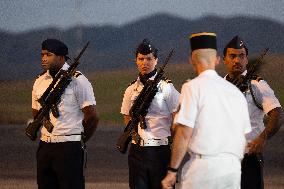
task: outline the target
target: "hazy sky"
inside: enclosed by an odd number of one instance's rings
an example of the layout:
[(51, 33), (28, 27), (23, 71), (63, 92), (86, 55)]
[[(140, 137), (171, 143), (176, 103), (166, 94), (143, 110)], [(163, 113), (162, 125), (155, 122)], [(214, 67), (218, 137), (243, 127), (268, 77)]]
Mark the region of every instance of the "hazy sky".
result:
[(259, 17), (259, 16), (275, 20), (284, 24), (284, 0), (196, 0), (0, 0), (0, 29), (9, 31), (18, 32), (51, 26), (63, 28), (71, 27), (77, 24), (90, 25), (101, 25), (108, 24), (121, 25), (155, 13), (168, 13), (190, 19), (194, 19), (211, 14), (228, 17), (239, 15), (247, 15)]

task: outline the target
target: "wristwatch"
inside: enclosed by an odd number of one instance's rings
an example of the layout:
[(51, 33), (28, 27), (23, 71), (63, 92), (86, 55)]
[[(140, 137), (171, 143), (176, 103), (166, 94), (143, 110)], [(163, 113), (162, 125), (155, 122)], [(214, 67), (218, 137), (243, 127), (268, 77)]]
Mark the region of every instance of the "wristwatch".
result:
[(177, 168), (173, 168), (169, 166), (168, 168), (167, 166), (167, 170), (174, 173), (178, 172), (178, 169)]

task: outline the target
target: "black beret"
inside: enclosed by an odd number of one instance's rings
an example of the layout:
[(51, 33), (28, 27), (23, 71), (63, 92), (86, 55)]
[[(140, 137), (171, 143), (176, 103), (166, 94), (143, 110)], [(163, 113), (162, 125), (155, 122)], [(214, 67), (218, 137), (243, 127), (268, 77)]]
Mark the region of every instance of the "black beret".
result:
[(223, 54), (225, 57), (227, 49), (228, 48), (240, 49), (245, 48), (246, 52), (246, 55), (248, 55), (248, 50), (242, 38), (237, 35), (225, 46), (225, 47), (223, 51)]
[(199, 49), (213, 49), (217, 50), (217, 42), (216, 35), (215, 33), (207, 32), (203, 32), (199, 33), (193, 33), (190, 37), (191, 50), (193, 51)]
[(56, 55), (62, 55), (67, 57), (68, 53), (68, 47), (62, 42), (56, 39), (46, 39), (46, 40), (42, 42), (42, 50), (48, 50), (50, 52), (54, 53)]
[(157, 52), (158, 50), (152, 45), (148, 39), (144, 39), (138, 46), (135, 53), (137, 57), (138, 52), (139, 53), (143, 55), (146, 55), (152, 53), (153, 53), (154, 56), (157, 57)]

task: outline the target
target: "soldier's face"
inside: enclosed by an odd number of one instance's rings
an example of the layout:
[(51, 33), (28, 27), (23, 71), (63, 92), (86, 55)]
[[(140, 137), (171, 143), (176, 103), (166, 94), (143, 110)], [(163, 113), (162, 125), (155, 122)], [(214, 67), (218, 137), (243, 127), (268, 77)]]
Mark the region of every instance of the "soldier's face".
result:
[(41, 65), (44, 70), (48, 70), (57, 69), (57, 68), (59, 64), (59, 62), (60, 56), (55, 55), (55, 54), (50, 52), (47, 50), (42, 50), (41, 53)]
[(246, 67), (248, 63), (248, 59), (246, 53), (245, 48), (240, 49), (228, 48), (227, 51), (226, 55), (224, 58), (224, 64), (226, 65), (227, 69), (227, 71), (231, 74), (235, 76), (237, 76), (243, 73), (246, 69)]
[(136, 63), (139, 71), (142, 75), (147, 74), (151, 72), (155, 69), (155, 67), (157, 64), (158, 59), (154, 57), (154, 55), (152, 53), (145, 55), (138, 53), (136, 59)]

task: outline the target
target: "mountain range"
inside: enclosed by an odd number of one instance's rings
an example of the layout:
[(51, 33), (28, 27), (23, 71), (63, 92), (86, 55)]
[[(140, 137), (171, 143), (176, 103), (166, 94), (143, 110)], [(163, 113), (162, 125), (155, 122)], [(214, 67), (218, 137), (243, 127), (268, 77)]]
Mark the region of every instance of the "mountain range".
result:
[(100, 26), (78, 26), (64, 30), (56, 28), (46, 28), (20, 33), (9, 33), (5, 31), (0, 31), (0, 62), (1, 66), (0, 73), (0, 80), (8, 80), (29, 79), (33, 78), (41, 72), (40, 61), (41, 42), (48, 38), (57, 38), (65, 42), (69, 48), (69, 55), (74, 59), (86, 42), (90, 40), (90, 45), (80, 61), (81, 63), (78, 69), (84, 73), (88, 72), (109, 70), (114, 69), (126, 69), (135, 66), (135, 61), (134, 52), (136, 47), (144, 38), (148, 38), (159, 50), (159, 55), (160, 61), (163, 61), (172, 48), (176, 52), (170, 61), (174, 63), (185, 63), (188, 61), (189, 45), (189, 35), (194, 32), (207, 31), (216, 32), (218, 40), (218, 52), (222, 56), (222, 50), (227, 42), (236, 35), (242, 36), (249, 50), (249, 54), (257, 53), (266, 47), (270, 48), (270, 53), (275, 53), (280, 54), (284, 52), (284, 24), (264, 18), (256, 17), (248, 17), (240, 16), (225, 18), (214, 15), (210, 15), (194, 20), (186, 19), (167, 14), (156, 14), (127, 24), (122, 26), (114, 26), (110, 25)]

